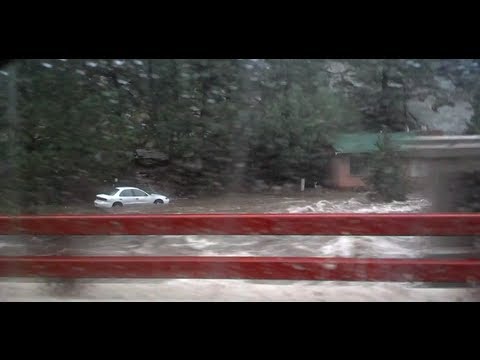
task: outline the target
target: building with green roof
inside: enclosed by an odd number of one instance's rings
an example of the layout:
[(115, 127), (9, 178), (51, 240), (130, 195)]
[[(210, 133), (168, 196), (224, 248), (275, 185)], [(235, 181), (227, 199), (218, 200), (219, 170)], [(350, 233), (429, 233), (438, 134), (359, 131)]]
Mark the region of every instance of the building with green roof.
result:
[[(328, 169), (329, 173), (327, 177), (326, 185), (340, 189), (358, 189), (366, 187), (365, 178), (368, 174), (368, 155), (378, 150), (377, 143), (379, 141), (381, 133), (373, 133), (361, 132), (363, 133), (341, 134), (335, 137), (331, 145), (335, 154), (331, 159)], [(414, 132), (398, 132), (389, 134), (394, 145), (398, 145), (399, 151), (403, 151), (400, 146), (403, 141), (414, 138), (419, 135)]]

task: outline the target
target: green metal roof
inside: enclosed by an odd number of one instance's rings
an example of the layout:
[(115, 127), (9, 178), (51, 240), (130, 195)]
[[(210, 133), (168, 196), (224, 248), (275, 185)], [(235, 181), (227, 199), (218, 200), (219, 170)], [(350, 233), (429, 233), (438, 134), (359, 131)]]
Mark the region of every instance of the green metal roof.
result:
[[(379, 139), (379, 133), (356, 133), (352, 134), (342, 134), (336, 137), (332, 145), (337, 153), (369, 153), (374, 152), (378, 150), (376, 144)], [(393, 142), (397, 144), (403, 140), (414, 137), (416, 135), (412, 132), (398, 132), (396, 133), (390, 133), (391, 138)]]

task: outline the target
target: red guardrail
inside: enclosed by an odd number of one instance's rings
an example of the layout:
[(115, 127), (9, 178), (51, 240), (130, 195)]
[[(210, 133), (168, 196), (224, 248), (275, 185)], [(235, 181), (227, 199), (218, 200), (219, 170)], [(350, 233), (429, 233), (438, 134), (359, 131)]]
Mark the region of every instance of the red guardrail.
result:
[(475, 282), (480, 280), (480, 260), (399, 259), (324, 258), (300, 257), (197, 257), (193, 256), (151, 257), (104, 257), (25, 256), (21, 257), (0, 257), (0, 276), (22, 277), (91, 278), (184, 278), (207, 279), (254, 279), (277, 280), (327, 280), (346, 281), (449, 282)]
[[(24, 256), (20, 257), (0, 257), (0, 277), (23, 277), (27, 276), (83, 278), (199, 278), (301, 280), (465, 282), (480, 280), (480, 260), (424, 259), (383, 259), (292, 257), (209, 257), (183, 256), (161, 257)], [(209, 235), (388, 235), (458, 236), (480, 235), (480, 214), (203, 214), (187, 215), (65, 215), (0, 217), (0, 234), (7, 235), (24, 234), (47, 235)]]
[(0, 234), (71, 235), (371, 235), (394, 236), (445, 236), (480, 235), (480, 214), (446, 214), (216, 214), (120, 215), (56, 215), (34, 216), (0, 216)]

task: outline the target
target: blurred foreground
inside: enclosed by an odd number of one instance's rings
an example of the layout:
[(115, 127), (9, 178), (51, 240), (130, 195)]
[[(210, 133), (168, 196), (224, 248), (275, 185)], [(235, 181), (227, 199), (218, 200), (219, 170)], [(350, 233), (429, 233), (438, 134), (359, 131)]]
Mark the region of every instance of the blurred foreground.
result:
[[(7, 301), (475, 301), (480, 291), (472, 288), (432, 288), (425, 284), (399, 283), (332, 282), (296, 281), (206, 280), (181, 279), (137, 280), (116, 279), (94, 280), (78, 280), (74, 282), (61, 282), (26, 279), (1, 279), (0, 284), (0, 301)], [(0, 255), (126, 255), (249, 256), (304, 256), (383, 257), (411, 258), (416, 257), (432, 257), (453, 249), (442, 249), (434, 243), (439, 238), (410, 237), (338, 236), (76, 236), (64, 238), (24, 237), (2, 236), (0, 240)], [(220, 212), (288, 212), (292, 213), (311, 212), (427, 212), (431, 204), (420, 197), (413, 196), (404, 202), (372, 203), (361, 193), (318, 193), (287, 195), (228, 195), (230, 196), (178, 200), (167, 206), (131, 209), (127, 212), (197, 213)], [(469, 256), (470, 248), (457, 247), (458, 256)], [(86, 212), (90, 209), (71, 208), (69, 212)]]

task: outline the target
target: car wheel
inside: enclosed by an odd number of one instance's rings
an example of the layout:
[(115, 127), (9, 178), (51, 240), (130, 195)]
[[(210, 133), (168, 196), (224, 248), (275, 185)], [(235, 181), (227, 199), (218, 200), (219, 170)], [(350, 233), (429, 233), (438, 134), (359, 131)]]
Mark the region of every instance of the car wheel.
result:
[(124, 205), (120, 202), (116, 202), (111, 206), (114, 207), (121, 207)]
[(154, 201), (154, 204), (159, 205), (164, 203), (163, 200), (159, 199), (158, 199)]

